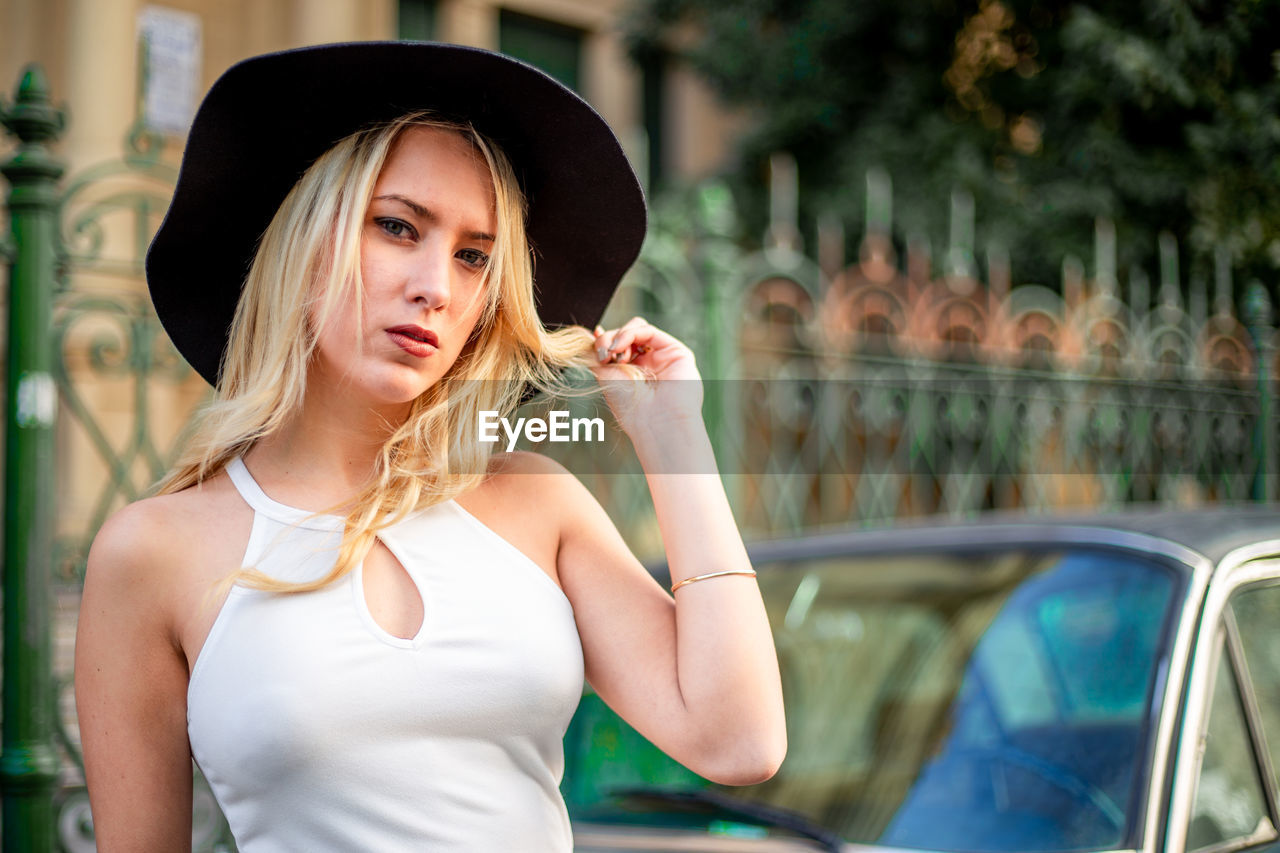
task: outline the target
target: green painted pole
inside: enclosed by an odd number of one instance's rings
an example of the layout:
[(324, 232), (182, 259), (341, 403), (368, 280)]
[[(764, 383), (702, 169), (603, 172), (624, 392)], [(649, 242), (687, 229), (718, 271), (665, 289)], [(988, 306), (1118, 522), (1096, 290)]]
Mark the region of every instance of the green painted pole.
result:
[(1260, 282), (1254, 281), (1249, 286), (1245, 296), (1244, 317), (1253, 342), (1257, 361), (1258, 417), (1254, 435), (1254, 444), (1258, 467), (1253, 481), (1252, 500), (1263, 502), (1277, 498), (1275, 486), (1280, 476), (1276, 469), (1277, 464), (1274, 415), (1275, 407), (1273, 379), (1271, 375), (1271, 364), (1275, 350), (1272, 325), (1272, 308), (1266, 288)]
[(704, 382), (704, 398), (703, 409), (704, 419), (719, 465), (724, 467), (729, 449), (725, 431), (725, 384), (726, 380), (725, 331), (723, 321), (725, 292), (728, 282), (727, 270), (717, 267), (713, 259), (708, 265), (703, 293), (702, 320), (707, 339), (706, 360), (700, 371), (712, 381)]
[(12, 108), (0, 103), (0, 123), (20, 141), (16, 152), (0, 169), (10, 185), (8, 199), (12, 255), (10, 272), (6, 392), (3, 572), (3, 721), (0, 751), (0, 789), (3, 851), (51, 853), (56, 849), (53, 797), (59, 769), (54, 722), (55, 705), (52, 674), (51, 599), (53, 465), (53, 434), (57, 396), (52, 374), (51, 318), (55, 276), (57, 213), (57, 183), (64, 169), (47, 148), (63, 129), (64, 116), (50, 104), (48, 82), (39, 67), (31, 64), (23, 72)]
[[(732, 470), (729, 463), (735, 450), (726, 420), (731, 344), (725, 322), (726, 303), (734, 297), (730, 291), (739, 262), (739, 252), (728, 234), (729, 220), (725, 209), (733, 202), (723, 187), (711, 186), (699, 190), (698, 211), (701, 227), (705, 232), (702, 244), (700, 273), (703, 281), (701, 316), (705, 345), (697, 354), (700, 372), (704, 378), (704, 419), (721, 472)], [(732, 489), (726, 484), (732, 498)]]

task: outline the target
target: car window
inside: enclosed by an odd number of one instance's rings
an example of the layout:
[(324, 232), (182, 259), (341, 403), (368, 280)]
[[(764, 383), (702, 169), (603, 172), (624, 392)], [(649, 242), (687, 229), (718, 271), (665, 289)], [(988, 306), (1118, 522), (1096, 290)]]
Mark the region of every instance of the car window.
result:
[(895, 846), (979, 850), (1101, 849), (1122, 846), (1136, 789), (1142, 782), (1154, 680), (1174, 590), (1168, 573), (1114, 554), (1087, 551), (1062, 554), (1012, 589), (971, 653), (958, 694), (948, 709), (949, 734), (938, 744), (880, 840)]
[(1238, 627), (1239, 640), (1246, 666), (1247, 673), (1254, 695), (1270, 761), (1273, 780), (1280, 784), (1280, 779), (1275, 779), (1276, 768), (1280, 766), (1280, 585), (1246, 588), (1232, 597), (1231, 608)]
[[(1062, 550), (990, 549), (981, 553), (927, 553), (822, 558), (756, 566), (778, 649), (787, 709), (789, 756), (773, 780), (728, 793), (797, 814), (849, 841), (945, 851), (1080, 850), (1137, 846), (1131, 837), (1140, 821), (1129, 811), (1145, 794), (1156, 673), (1168, 662), (1170, 635), (1185, 578), (1160, 562), (1130, 553), (1082, 547)], [(610, 816), (602, 791), (574, 790), (570, 810), (600, 820)], [(676, 781), (672, 774), (653, 766), (637, 783), (663, 787)], [(616, 811), (634, 821), (635, 802)]]
[(1214, 847), (1230, 840), (1248, 838), (1267, 828), (1268, 820), (1262, 785), (1252, 747), (1241, 700), (1236, 673), (1230, 657), (1220, 641), (1217, 653), (1219, 660), (1204, 741), (1204, 750), (1188, 832), (1187, 849), (1193, 851)]
[[(1064, 558), (1056, 574), (1070, 583), (1055, 584), (1052, 574), (1015, 592), (999, 618), (990, 627), (976, 651), (976, 671), (971, 677), (984, 677), (1004, 728), (1018, 729), (1060, 723), (1121, 723), (1141, 714), (1146, 707), (1153, 655), (1171, 590), (1165, 577), (1140, 572), (1111, 576), (1107, 556), (1082, 554)], [(1146, 665), (1114, 666), (1121, 660), (1142, 661)], [(1097, 574), (1098, 583), (1081, 583), (1084, 578)]]

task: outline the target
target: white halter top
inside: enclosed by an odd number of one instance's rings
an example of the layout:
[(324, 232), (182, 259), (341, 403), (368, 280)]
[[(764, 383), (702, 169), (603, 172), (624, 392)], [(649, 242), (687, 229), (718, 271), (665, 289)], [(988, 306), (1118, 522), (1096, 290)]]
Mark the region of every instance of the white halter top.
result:
[[(193, 755), (212, 788), (242, 853), (332, 853), (422, 851), (571, 851), (570, 821), (558, 787), (564, 768), (562, 739), (583, 690), (583, 655), (571, 607), (561, 590), (536, 564), (451, 500), (412, 515), (379, 535), (421, 593), (425, 619), (414, 638), (399, 638), (382, 629), (368, 612), (360, 569), (315, 593), (276, 595), (237, 586), (231, 590), (196, 661), (188, 688), (188, 730)], [(314, 515), (269, 499), (238, 458), (226, 467), (232, 482), (256, 513), (243, 562), (281, 580), (316, 578), (333, 565), (343, 522), (338, 517)]]

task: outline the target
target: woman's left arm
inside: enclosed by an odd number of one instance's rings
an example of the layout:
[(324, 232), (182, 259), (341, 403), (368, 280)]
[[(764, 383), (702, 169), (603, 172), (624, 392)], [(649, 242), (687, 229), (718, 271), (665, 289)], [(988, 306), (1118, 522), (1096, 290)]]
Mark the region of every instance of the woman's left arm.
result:
[[(778, 665), (766, 611), (754, 576), (730, 574), (684, 584), (670, 595), (639, 565), (595, 499), (578, 486), (564, 517), (558, 563), (562, 583), (573, 605), (583, 643), (588, 680), (607, 704), (669, 755), (709, 779), (726, 784), (753, 784), (774, 775), (786, 752), (786, 733)], [(615, 331), (597, 330), (598, 375), (619, 424), (630, 437), (646, 474), (673, 582), (717, 572), (748, 572), (751, 567), (719, 477), (701, 413), (701, 384), (691, 352), (676, 339), (637, 318)], [(618, 365), (630, 363), (641, 370), (628, 370)]]

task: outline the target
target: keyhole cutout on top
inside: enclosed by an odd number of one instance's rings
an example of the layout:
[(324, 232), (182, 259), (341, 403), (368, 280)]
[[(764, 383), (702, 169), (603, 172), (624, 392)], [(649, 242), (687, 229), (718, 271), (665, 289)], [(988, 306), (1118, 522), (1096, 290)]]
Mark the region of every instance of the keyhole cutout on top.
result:
[(419, 633), (424, 620), (424, 604), (419, 590), (403, 565), (379, 539), (365, 558), (362, 571), (363, 593), (369, 613), (377, 625), (390, 635), (402, 639), (412, 639)]

